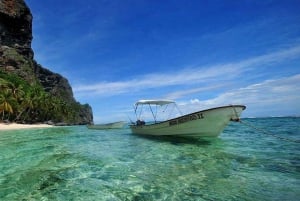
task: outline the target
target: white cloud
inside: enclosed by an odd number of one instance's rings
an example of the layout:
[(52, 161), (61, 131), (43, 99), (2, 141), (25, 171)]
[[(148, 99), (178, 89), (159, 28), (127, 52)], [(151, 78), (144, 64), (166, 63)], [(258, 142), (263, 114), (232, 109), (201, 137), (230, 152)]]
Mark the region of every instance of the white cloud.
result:
[[(201, 101), (194, 99), (187, 103), (181, 103), (181, 107), (184, 113), (192, 112), (196, 110), (213, 107), (224, 105), (235, 104), (242, 104), (246, 105), (248, 109), (244, 112), (246, 116), (262, 116), (260, 115), (269, 116), (300, 115), (300, 74), (296, 75), (275, 80), (268, 80), (261, 83), (253, 84), (246, 87), (231, 91), (221, 94), (215, 98)], [(286, 111), (286, 113), (282, 113), (282, 111)]]
[(193, 88), (186, 90), (182, 90), (173, 92), (166, 95), (165, 95), (164, 99), (168, 99), (175, 100), (185, 96), (189, 95), (206, 91), (216, 90), (216, 89), (225, 87), (228, 84), (217, 84), (215, 85), (203, 87)]
[(201, 91), (211, 90), (215, 88), (221, 87), (219, 83), (229, 82), (238, 78), (247, 72), (247, 77), (256, 75), (254, 71), (257, 64), (261, 69), (265, 65), (273, 63), (277, 63), (287, 59), (292, 59), (300, 56), (300, 46), (295, 46), (295, 47), (252, 58), (243, 61), (225, 64), (221, 64), (207, 67), (203, 66), (191, 68), (187, 68), (176, 72), (167, 72), (156, 74), (150, 74), (130, 80), (119, 82), (102, 82), (90, 85), (78, 85), (73, 87), (74, 93), (78, 96), (85, 96), (89, 95), (98, 96), (112, 96), (124, 93), (135, 91), (135, 92), (152, 88), (158, 88), (172, 86), (189, 86), (199, 84), (204, 87), (198, 87), (188, 90), (174, 92), (168, 95), (171, 97), (178, 98), (186, 94), (189, 94)]

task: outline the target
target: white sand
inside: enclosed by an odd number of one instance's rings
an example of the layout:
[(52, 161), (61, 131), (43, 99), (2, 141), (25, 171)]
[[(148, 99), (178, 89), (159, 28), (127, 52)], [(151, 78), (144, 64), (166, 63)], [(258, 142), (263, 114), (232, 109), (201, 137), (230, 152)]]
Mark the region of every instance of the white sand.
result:
[(3, 130), (13, 130), (20, 129), (37, 128), (44, 128), (53, 127), (52, 125), (44, 124), (24, 124), (10, 123), (6, 124), (4, 123), (0, 123), (0, 131)]

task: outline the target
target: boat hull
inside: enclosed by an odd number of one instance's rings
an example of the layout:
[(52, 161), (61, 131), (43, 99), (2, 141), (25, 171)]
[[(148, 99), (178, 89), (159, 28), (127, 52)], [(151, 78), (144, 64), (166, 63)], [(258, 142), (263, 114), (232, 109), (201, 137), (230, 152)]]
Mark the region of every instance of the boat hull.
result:
[(238, 120), (242, 112), (246, 107), (242, 105), (233, 105), (229, 106), (226, 106), (209, 109), (196, 112), (172, 119), (158, 123), (147, 125), (130, 125), (132, 133), (137, 134), (145, 135), (162, 136), (170, 135), (186, 137), (198, 137), (196, 136), (205, 137), (217, 137), (221, 133), (231, 120)]
[(90, 129), (96, 129), (100, 130), (107, 129), (119, 129), (124, 128), (124, 127), (126, 123), (127, 122), (121, 121), (120, 122), (116, 122), (104, 124), (102, 124), (88, 125), (86, 126)]

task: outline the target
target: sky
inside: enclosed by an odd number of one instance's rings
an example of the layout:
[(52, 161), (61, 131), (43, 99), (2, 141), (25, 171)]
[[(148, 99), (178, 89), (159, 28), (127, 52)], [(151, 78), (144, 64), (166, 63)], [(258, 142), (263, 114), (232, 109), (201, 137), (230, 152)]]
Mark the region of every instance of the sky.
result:
[(247, 106), (241, 117), (300, 116), (300, 0), (294, 0), (129, 0), (25, 0), (33, 15), (33, 37), (32, 46), (35, 60), (44, 67), (67, 78), (72, 88), (75, 99), (83, 104), (88, 103), (92, 106), (95, 123), (105, 123), (114, 121), (134, 119), (133, 104), (140, 99), (168, 99), (175, 100), (184, 114), (212, 107), (234, 104), (242, 104)]

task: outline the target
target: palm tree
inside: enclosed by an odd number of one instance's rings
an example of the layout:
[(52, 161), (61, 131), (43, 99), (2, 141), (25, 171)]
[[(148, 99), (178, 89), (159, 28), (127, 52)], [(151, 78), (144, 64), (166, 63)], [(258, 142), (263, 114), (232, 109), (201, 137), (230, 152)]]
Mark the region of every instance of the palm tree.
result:
[(52, 97), (52, 101), (51, 105), (52, 111), (52, 119), (53, 117), (55, 121), (61, 121), (62, 119), (62, 113), (61, 115), (62, 107), (62, 103), (61, 99), (60, 99), (57, 97)]
[(1, 78), (0, 79), (0, 90), (1, 92), (6, 91), (9, 89), (8, 84), (9, 86), (9, 82)]
[(4, 120), (5, 114), (5, 112), (8, 112), (10, 114), (14, 113), (13, 112), (12, 104), (13, 100), (11, 94), (7, 92), (5, 92), (0, 94), (0, 112), (2, 112), (2, 120)]
[[(27, 115), (26, 114), (28, 114), (30, 110), (31, 109), (33, 108), (33, 104), (32, 99), (29, 93), (25, 93), (23, 97), (22, 96), (22, 101), (20, 102), (18, 112), (16, 116), (15, 121), (19, 121), (23, 115), (23, 121), (25, 121)], [(26, 111), (28, 112), (24, 115), (24, 112)]]
[(19, 114), (19, 111), (22, 110), (21, 106), (22, 100), (23, 98), (25, 93), (23, 89), (23, 85), (17, 82), (15, 83), (11, 82), (7, 82), (7, 84), (5, 85), (7, 93), (8, 91), (12, 97), (10, 98), (14, 101), (11, 102), (15, 104), (11, 105), (14, 109), (15, 111), (14, 118), (16, 118), (16, 114)]
[(13, 95), (15, 99), (19, 100), (22, 99), (25, 93), (22, 85), (17, 83), (18, 84), (14, 84), (12, 82), (9, 86), (12, 92), (12, 96)]
[(10, 114), (13, 114), (13, 106), (15, 102), (15, 100), (13, 96), (12, 95), (12, 91), (11, 86), (13, 85), (11, 82), (7, 81), (2, 78), (0, 78), (0, 111), (2, 114), (2, 120), (4, 120), (5, 114), (7, 111), (8, 115), (8, 120), (10, 116)]

